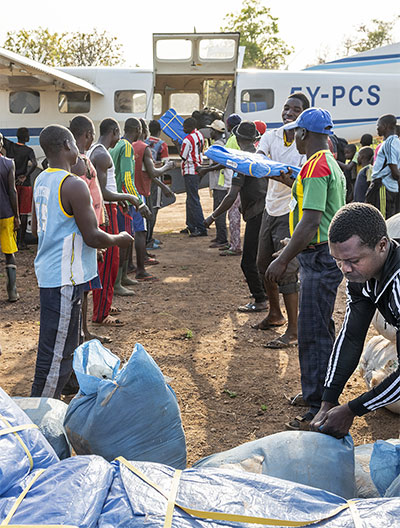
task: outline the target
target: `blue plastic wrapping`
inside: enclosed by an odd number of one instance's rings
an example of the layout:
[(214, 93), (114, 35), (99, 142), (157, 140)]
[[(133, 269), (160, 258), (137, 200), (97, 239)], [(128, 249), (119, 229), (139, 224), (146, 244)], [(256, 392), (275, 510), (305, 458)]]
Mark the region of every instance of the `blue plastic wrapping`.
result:
[[(77, 454), (98, 454), (110, 461), (120, 455), (130, 459), (160, 462), (179, 468), (186, 467), (186, 446), (179, 408), (174, 392), (165, 382), (163, 374), (155, 362), (140, 344), (136, 344), (129, 362), (118, 372), (119, 360), (96, 339), (83, 344), (75, 350), (73, 366), (79, 382), (81, 391), (69, 404), (64, 424), (69, 439)], [(107, 373), (111, 379), (101, 379), (101, 373)]]
[[(315, 527), (346, 528), (359, 525), (365, 528), (374, 528), (387, 526), (400, 527), (400, 499), (364, 499), (351, 504), (351, 510), (348, 502), (339, 496), (314, 488), (267, 476), (235, 471), (206, 468), (197, 469), (193, 468), (182, 472), (179, 479), (175, 502), (184, 507), (205, 512), (219, 512), (231, 515), (244, 515), (275, 520), (310, 523), (316, 521)], [(124, 527), (147, 528), (163, 528), (165, 523), (168, 501), (173, 485), (174, 469), (159, 464), (140, 462), (129, 462), (137, 469), (160, 488), (166, 496), (164, 496), (134, 473), (122, 463), (116, 462), (116, 474), (98, 524), (98, 528), (120, 528)], [(223, 526), (235, 528), (257, 526), (246, 522), (240, 524), (232, 519), (222, 520), (211, 520), (192, 515), (177, 507), (173, 509), (172, 528), (215, 528)]]
[(387, 489), (385, 493), (385, 497), (400, 497), (400, 476), (396, 477)]
[(394, 445), (388, 442), (382, 440), (378, 440), (373, 447), (370, 463), (370, 467), (371, 477), (373, 482), (381, 496), (384, 496), (386, 491), (392, 483), (400, 474), (400, 445)]
[(59, 462), (44, 470), (41, 474), (36, 470), (24, 478), (0, 498), (0, 522), (3, 524), (8, 514), (12, 513), (13, 506), (20, 495), (34, 481), (9, 521), (13, 525), (62, 525), (75, 526), (81, 528), (95, 528), (109, 491), (114, 475), (114, 468), (100, 456), (82, 457), (77, 456)]
[(68, 405), (60, 400), (51, 398), (29, 397), (15, 397), (14, 400), (21, 409), (28, 415), (32, 422), (39, 426), (40, 430), (55, 451), (60, 460), (71, 456), (71, 449), (64, 430), (63, 424)]
[[(55, 463), (59, 460), (55, 452), (42, 434), (39, 429), (10, 397), (0, 388), (0, 496), (10, 488), (34, 470), (48, 467)], [(21, 426), (25, 426), (29, 427), (15, 432), (5, 433), (10, 428)]]
[(206, 157), (236, 172), (259, 178), (274, 176), (280, 176), (281, 171), (287, 173), (289, 167), (292, 171), (291, 177), (296, 178), (300, 171), (299, 167), (274, 161), (261, 154), (245, 152), (240, 150), (227, 148), (220, 145), (212, 145), (205, 153)]
[(183, 118), (176, 113), (175, 109), (171, 108), (159, 119), (162, 131), (169, 137), (173, 140), (178, 140), (181, 144), (186, 135), (183, 129)]
[(259, 473), (322, 489), (336, 494), (345, 498), (355, 497), (354, 458), (354, 447), (350, 434), (339, 440), (327, 435), (306, 431), (288, 431), (271, 435), (239, 446), (230, 450), (208, 456), (193, 465), (197, 468), (204, 467), (225, 468), (234, 465)]

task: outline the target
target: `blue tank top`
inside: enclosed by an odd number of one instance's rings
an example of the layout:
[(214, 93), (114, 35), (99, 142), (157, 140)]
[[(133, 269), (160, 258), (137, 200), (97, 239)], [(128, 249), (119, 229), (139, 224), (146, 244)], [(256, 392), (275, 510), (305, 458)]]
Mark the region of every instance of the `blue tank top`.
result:
[(50, 288), (68, 285), (77, 285), (85, 283), (97, 276), (97, 250), (86, 245), (73, 216), (68, 214), (63, 208), (61, 200), (61, 185), (70, 173), (61, 169), (49, 168), (37, 176), (34, 186), (33, 196), (37, 221), (38, 245), (37, 255), (35, 259), (35, 271), (40, 288)]

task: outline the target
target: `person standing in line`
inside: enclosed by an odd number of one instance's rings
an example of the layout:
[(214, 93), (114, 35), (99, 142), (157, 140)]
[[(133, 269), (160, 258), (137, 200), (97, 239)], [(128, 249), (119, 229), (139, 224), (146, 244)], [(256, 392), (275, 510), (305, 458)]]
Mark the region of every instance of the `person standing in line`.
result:
[[(221, 166), (220, 164), (216, 164), (209, 160), (210, 161), (209, 165), (198, 169), (200, 177), (208, 173), (209, 175), (209, 187), (212, 192), (213, 200), (213, 208), (215, 211), (228, 193), (229, 186), (225, 180), (223, 185), (219, 184)], [(228, 242), (227, 236), (226, 211), (215, 220), (216, 230), (216, 237), (209, 246), (211, 248), (221, 248), (226, 249)], [(206, 126), (210, 129), (210, 138), (212, 142), (212, 145), (224, 145), (225, 143), (223, 137), (225, 130), (225, 125), (223, 121), (219, 120), (214, 120), (211, 124)]]
[(26, 144), (30, 141), (29, 129), (22, 127), (17, 130), (17, 144), (5, 138), (3, 140), (6, 156), (13, 159), (15, 164), (15, 174), (20, 220), (20, 228), (18, 232), (18, 246), (20, 250), (28, 249), (25, 239), (27, 226), (27, 220), (32, 211), (32, 188), (31, 177), (38, 164), (33, 149)]
[[(264, 280), (264, 285), (269, 303), (269, 310), (267, 316), (252, 328), (264, 330), (274, 329), (283, 325), (285, 320), (280, 307), (279, 292), (283, 296), (287, 317), (288, 324), (285, 332), (279, 337), (264, 345), (269, 348), (283, 348), (297, 345), (298, 293), (299, 289), (298, 274), (298, 262), (296, 258), (291, 261), (284, 275), (278, 284), (267, 280), (265, 273), (275, 254), (282, 249), (282, 241), (290, 237), (289, 220), (291, 193), (291, 188), (271, 178), (268, 182), (268, 186), (264, 211), (261, 225), (257, 257), (257, 265), (260, 273)], [(296, 120), (302, 112), (311, 106), (307, 98), (303, 93), (295, 93), (290, 95), (284, 104), (282, 111), (283, 127), (266, 131), (259, 143), (257, 152), (266, 156), (275, 161), (301, 167), (307, 158), (298, 152), (294, 138), (294, 130), (285, 130), (284, 126)]]
[[(108, 150), (116, 145), (120, 138), (120, 130), (118, 122), (112, 118), (106, 118), (100, 124), (100, 136), (98, 142), (91, 146), (87, 154), (95, 168), (102, 193), (108, 220), (104, 228), (105, 232), (111, 235), (119, 233), (117, 218), (117, 202), (125, 204), (128, 202), (138, 208), (141, 214), (149, 215), (148, 207), (132, 194), (118, 193), (115, 176), (115, 171), (112, 158)], [(108, 326), (123, 326), (123, 322), (110, 314), (114, 291), (114, 286), (119, 266), (119, 247), (109, 247), (103, 255), (103, 260), (98, 262), (98, 269), (102, 290), (93, 290), (93, 323)]]
[(124, 232), (114, 235), (110, 235), (99, 229), (87, 185), (81, 178), (71, 174), (71, 167), (76, 164), (79, 152), (72, 133), (66, 128), (58, 125), (50, 125), (40, 133), (40, 144), (49, 162), (49, 167), (38, 176), (35, 182), (33, 197), (32, 232), (38, 239), (38, 248), (35, 260), (35, 270), (40, 290), (40, 331), (34, 379), (30, 396), (60, 398), (63, 388), (71, 376), (73, 353), (80, 341), (81, 319), (81, 308), (84, 284), (97, 276), (97, 248), (106, 248), (116, 245), (123, 248), (129, 245), (132, 236)]
[[(240, 201), (240, 192), (228, 212), (229, 230), (230, 237), (228, 247), (220, 249), (220, 256), (239, 256), (242, 254), (241, 243), (241, 224)], [(231, 114), (226, 120), (226, 131), (230, 134), (225, 144), (226, 148), (236, 149), (240, 149), (235, 135), (232, 130), (239, 125), (242, 119), (238, 114)], [(229, 189), (230, 188), (233, 175), (233, 170), (226, 168), (220, 170), (220, 176), (218, 182), (219, 186), (225, 186)]]
[[(256, 178), (235, 172), (230, 190), (222, 202), (204, 222), (206, 227), (210, 226), (217, 218), (231, 207), (240, 192), (241, 204), (241, 209), (246, 226), (243, 247), (243, 253), (241, 263), (241, 267), (244, 274), (251, 294), (254, 298), (254, 302), (250, 302), (243, 306), (238, 307), (239, 312), (258, 312), (266, 310), (266, 297), (261, 278), (258, 271), (256, 263), (259, 232), (264, 208), (267, 182), (265, 178)], [(258, 137), (258, 132), (253, 122), (243, 120), (235, 130), (235, 132), (240, 149), (247, 152), (256, 152), (254, 144)]]
[(328, 147), (328, 135), (332, 133), (333, 123), (329, 112), (319, 108), (309, 108), (301, 113), (296, 121), (284, 125), (286, 130), (295, 129), (295, 139), (298, 152), (308, 157), (295, 181), (287, 175), (279, 176), (280, 180), (292, 188), (292, 199), (290, 205), (289, 223), (291, 236), (290, 241), (279, 255), (269, 266), (266, 272), (266, 280), (280, 282), (291, 260), (297, 256), (300, 267), (300, 297), (298, 323), (298, 345), (303, 399), (309, 408), (308, 412), (285, 425), (292, 430), (308, 429), (311, 421), (320, 409), (326, 369), (335, 339), (335, 330), (332, 316), (338, 288), (343, 276), (329, 252), (328, 241), (328, 229), (333, 216), (345, 203), (346, 188), (344, 175)]
[[(6, 263), (6, 274), (8, 301), (13, 302), (17, 301), (19, 297), (16, 286), (16, 267), (15, 254), (18, 250), (16, 242), (16, 232), (19, 228), (20, 222), (18, 210), (18, 201), (15, 180), (15, 168), (14, 161), (0, 154), (0, 244), (2, 253), (5, 255)], [(0, 151), (2, 150), (3, 144), (3, 136), (0, 132)]]
[(384, 138), (375, 160), (373, 167), (371, 184), (366, 193), (366, 203), (370, 203), (379, 209), (386, 220), (400, 211), (399, 189), (400, 171), (400, 140), (396, 133), (396, 119), (394, 115), (387, 114), (380, 117), (377, 123), (377, 133)]
[[(146, 201), (150, 195), (152, 181), (159, 187), (165, 195), (170, 197), (174, 196), (169, 187), (162, 182), (160, 178), (166, 171), (174, 167), (173, 161), (168, 162), (162, 167), (157, 169), (154, 164), (151, 151), (143, 139), (146, 139), (148, 134), (147, 124), (144, 120), (132, 118), (137, 122), (132, 143), (135, 159), (135, 184), (140, 197), (142, 201)], [(156, 277), (146, 271), (145, 267), (146, 265), (158, 264), (158, 261), (147, 255), (146, 247), (147, 227), (147, 223), (134, 212), (133, 215), (133, 221), (135, 236), (135, 248), (137, 261), (136, 278), (139, 281), (158, 281)]]
[(186, 194), (186, 227), (180, 232), (188, 234), (191, 237), (207, 236), (207, 231), (204, 225), (204, 217), (199, 195), (199, 175), (196, 170), (201, 166), (203, 159), (204, 137), (196, 128), (196, 120), (192, 117), (183, 120), (183, 130), (186, 135), (180, 148), (180, 156), (182, 160), (181, 168), (185, 186)]

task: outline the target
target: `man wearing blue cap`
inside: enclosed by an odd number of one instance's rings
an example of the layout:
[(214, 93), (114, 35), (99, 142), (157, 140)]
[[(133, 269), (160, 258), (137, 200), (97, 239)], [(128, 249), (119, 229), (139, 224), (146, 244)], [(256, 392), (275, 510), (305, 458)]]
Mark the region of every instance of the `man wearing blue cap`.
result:
[(334, 215), (345, 203), (346, 186), (344, 176), (328, 147), (328, 135), (332, 134), (333, 122), (328, 111), (318, 108), (309, 108), (303, 112), (296, 121), (285, 125), (285, 129), (295, 129), (295, 139), (298, 152), (307, 156), (307, 160), (295, 181), (286, 175), (280, 176), (278, 180), (292, 187), (289, 221), (291, 237), (290, 241), (277, 258), (271, 263), (266, 272), (267, 279), (278, 282), (283, 275), (290, 261), (297, 256), (300, 267), (300, 300), (298, 324), (298, 344), (303, 398), (309, 407), (309, 411), (305, 415), (297, 417), (286, 426), (290, 429), (307, 429), (309, 424), (320, 408), (325, 376), (335, 337), (334, 323), (332, 316), (338, 287), (342, 279), (342, 274), (330, 254), (328, 246), (328, 227)]

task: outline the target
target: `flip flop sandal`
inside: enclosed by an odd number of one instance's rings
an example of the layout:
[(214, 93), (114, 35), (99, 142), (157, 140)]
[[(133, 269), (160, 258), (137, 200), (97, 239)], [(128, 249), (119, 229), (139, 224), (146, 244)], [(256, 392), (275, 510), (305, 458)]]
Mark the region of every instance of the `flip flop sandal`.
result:
[(297, 394), (297, 395), (289, 397), (285, 396), (288, 401), (290, 405), (295, 406), (307, 407), (308, 405), (303, 398), (302, 394), (301, 392)]
[(264, 345), (265, 348), (276, 349), (288, 348), (292, 348), (297, 347), (298, 344), (297, 339), (295, 342), (289, 343), (284, 342), (281, 338), (277, 338), (265, 344)]
[(222, 256), (240, 256), (242, 253), (242, 251), (233, 251), (229, 249), (221, 251), (220, 251), (219, 255)]
[(267, 309), (266, 307), (262, 308), (258, 308), (255, 303), (247, 303), (247, 304), (243, 306), (239, 306), (237, 310), (240, 312), (257, 312), (266, 311)]
[(100, 326), (118, 327), (122, 327), (126, 324), (122, 321), (116, 318), (109, 315), (101, 322), (93, 322), (93, 324)]
[(109, 311), (109, 314), (114, 315), (119, 314), (123, 311), (120, 308), (113, 306), (112, 305)]
[(310, 429), (309, 427), (311, 422), (314, 417), (310, 412), (309, 412), (302, 416), (297, 416), (291, 421), (285, 424), (286, 429), (290, 430), (299, 431), (309, 431)]
[(137, 280), (141, 282), (155, 282), (159, 281), (159, 278), (156, 277), (151, 275), (147, 275), (149, 276), (141, 277), (136, 277), (136, 281)]
[(251, 328), (258, 330), (262, 330), (264, 331), (280, 327), (285, 325), (287, 323), (265, 323), (268, 325), (264, 327), (259, 326), (261, 325), (261, 321), (260, 323), (258, 323), (251, 325)]
[(147, 258), (144, 263), (145, 266), (158, 265), (159, 263), (159, 261), (154, 258)]

